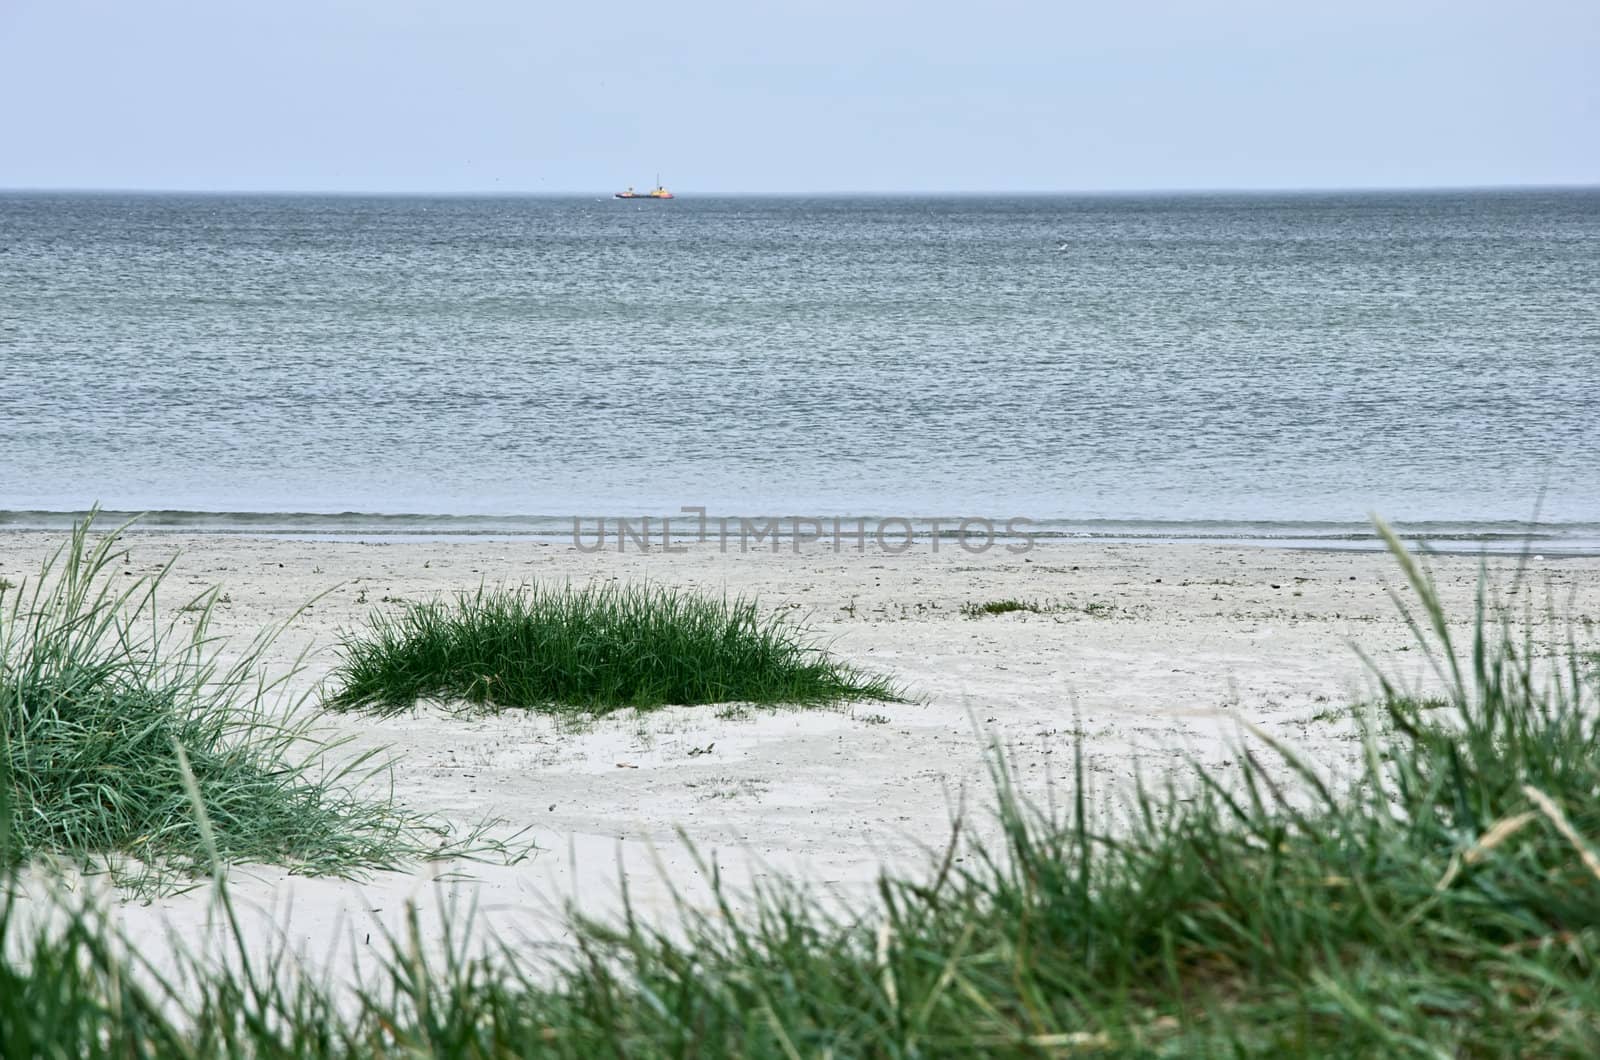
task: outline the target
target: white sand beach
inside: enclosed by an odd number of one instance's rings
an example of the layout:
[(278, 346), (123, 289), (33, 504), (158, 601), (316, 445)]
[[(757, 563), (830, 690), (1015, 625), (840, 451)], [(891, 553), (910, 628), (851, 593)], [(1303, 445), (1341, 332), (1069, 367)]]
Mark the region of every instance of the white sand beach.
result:
[[(1075, 736), (1079, 731), (1094, 799), (1110, 806), (1139, 773), (1157, 777), (1190, 757), (1227, 764), (1248, 722), (1333, 770), (1356, 750), (1353, 727), (1341, 709), (1373, 690), (1357, 647), (1395, 676), (1427, 686), (1431, 675), (1388, 595), (1401, 579), (1393, 559), (1381, 553), (1193, 545), (1042, 543), (1020, 557), (999, 548), (976, 556), (949, 545), (892, 555), (875, 550), (725, 553), (708, 544), (681, 553), (580, 552), (564, 541), (456, 539), (383, 543), (133, 533), (126, 572), (151, 573), (179, 553), (163, 604), (176, 612), (187, 592), (223, 586), (216, 630), (240, 639), (300, 611), (272, 653), (281, 666), (309, 648), (296, 690), (312, 689), (334, 665), (337, 636), (373, 609), (498, 581), (642, 579), (714, 593), (748, 594), (809, 624), (842, 658), (901, 681), (910, 702), (857, 704), (838, 710), (675, 708), (575, 723), (523, 711), (468, 715), (431, 705), (398, 717), (326, 714), (327, 733), (350, 738), (349, 750), (389, 747), (399, 801), (462, 826), (497, 817), (541, 848), (518, 865), (437, 863), (354, 882), (294, 877), (279, 869), (236, 867), (231, 882), (252, 933), (279, 941), (313, 961), (342, 963), (384, 929), (399, 930), (408, 899), (429, 911), (453, 902), (477, 906), (479, 931), (470, 944), (560, 939), (560, 912), (569, 902), (598, 915), (616, 910), (620, 878), (646, 915), (668, 917), (673, 885), (702, 900), (705, 880), (683, 836), (736, 883), (795, 878), (851, 898), (887, 864), (917, 872), (950, 839), (952, 818), (964, 807), (973, 827), (985, 827), (990, 797), (985, 745), (997, 741), (1026, 794), (1043, 802), (1071, 785)], [(1583, 636), (1600, 615), (1600, 558), (1533, 560), (1517, 588), (1515, 557), (1489, 557), (1488, 578), (1531, 609), (1536, 637), (1558, 648), (1571, 627)], [(206, 887), (144, 905), (123, 901), (115, 914), (143, 952), (201, 943), (211, 910)], [(1469, 622), (1480, 560), (1450, 555), (1430, 560), (1454, 621)], [(61, 540), (57, 534), (0, 534), (0, 577), (22, 581)], [(1046, 612), (967, 618), (961, 605), (1009, 597), (1050, 605)]]

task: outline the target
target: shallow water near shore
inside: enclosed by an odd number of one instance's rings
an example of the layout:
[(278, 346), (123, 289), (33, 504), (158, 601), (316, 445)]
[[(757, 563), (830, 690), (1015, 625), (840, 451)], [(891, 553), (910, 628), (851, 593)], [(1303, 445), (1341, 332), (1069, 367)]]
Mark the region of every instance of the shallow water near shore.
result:
[(1370, 540), (1364, 521), (1372, 510), (1459, 546), (1588, 550), (1600, 535), (1600, 190), (1492, 192), (903, 199), (685, 198), (655, 205), (577, 198), (470, 199), (0, 194), (0, 525), (45, 527), (96, 502), (123, 511), (159, 510), (145, 524), (228, 532), (560, 535), (573, 519), (677, 513), (686, 504), (736, 516), (839, 515), (925, 524), (939, 513), (1029, 519), (1046, 536), (1295, 541), (1336, 548)]

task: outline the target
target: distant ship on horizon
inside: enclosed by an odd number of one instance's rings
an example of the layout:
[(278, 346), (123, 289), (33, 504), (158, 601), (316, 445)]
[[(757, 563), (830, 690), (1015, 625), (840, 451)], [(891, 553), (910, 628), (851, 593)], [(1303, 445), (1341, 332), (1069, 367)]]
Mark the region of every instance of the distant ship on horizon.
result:
[(660, 200), (673, 199), (674, 195), (662, 185), (658, 173), (655, 187), (647, 193), (637, 193), (631, 185), (624, 191), (615, 193), (614, 197), (620, 199), (645, 199)]

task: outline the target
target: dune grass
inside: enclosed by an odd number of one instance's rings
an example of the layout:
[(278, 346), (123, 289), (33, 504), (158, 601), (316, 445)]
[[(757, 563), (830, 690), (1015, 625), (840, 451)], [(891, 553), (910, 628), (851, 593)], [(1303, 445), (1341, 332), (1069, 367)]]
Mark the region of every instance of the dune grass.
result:
[[(165, 620), (156, 599), (171, 567), (133, 578), (120, 567), (122, 533), (95, 535), (90, 517), (44, 564), (37, 579), (8, 593), (0, 610), (0, 787), (11, 808), (4, 853), (18, 863), (54, 853), (86, 867), (111, 869), (129, 887), (161, 889), (209, 866), (210, 858), (280, 864), (308, 874), (347, 874), (435, 853), (446, 831), (362, 791), (386, 766), (371, 752), (336, 761), (337, 745), (317, 741), (286, 691), (295, 669), (267, 678), (262, 659), (280, 629), (268, 630), (231, 656), (210, 630), (218, 593), (205, 593)], [(203, 844), (178, 767), (178, 748), (186, 753), (216, 834), (213, 845)]]
[(385, 713), (409, 708), (422, 698), (462, 701), (482, 706), (602, 713), (619, 709), (734, 702), (807, 705), (867, 698), (894, 699), (897, 694), (888, 680), (856, 672), (815, 644), (805, 630), (778, 614), (762, 615), (753, 600), (716, 598), (655, 586), (529, 586), (484, 588), (446, 600), (407, 604), (399, 613), (374, 613), (364, 629), (345, 635), (327, 704), (334, 709), (370, 708)]
[(323, 987), (223, 972), (201, 980), (201, 996), (171, 1016), (82, 916), (60, 937), (27, 939), (28, 964), (0, 964), (0, 1050), (9, 1055), (648, 1056), (1591, 1056), (1600, 1054), (1600, 739), (1593, 676), (1572, 654), (1545, 661), (1492, 610), (1480, 607), (1470, 644), (1458, 644), (1425, 576), (1401, 553), (1422, 605), (1407, 616), (1444, 680), (1446, 696), (1426, 703), (1386, 680), (1380, 714), (1364, 726), (1364, 768), (1336, 784), (1263, 736), (1242, 751), (1234, 767), (1138, 788), (1119, 822), (1098, 825), (1080, 759), (1067, 809), (1049, 813), (1026, 806), (996, 756), (999, 827), (957, 844), (924, 879), (887, 878), (857, 914), (833, 913), (798, 889), (771, 888), (750, 906), (684, 907), (677, 925), (578, 923), (573, 954), (559, 965), (538, 964), (511, 945), (493, 961), (433, 957), (412, 938), (391, 940), (384, 983), (350, 1001)]

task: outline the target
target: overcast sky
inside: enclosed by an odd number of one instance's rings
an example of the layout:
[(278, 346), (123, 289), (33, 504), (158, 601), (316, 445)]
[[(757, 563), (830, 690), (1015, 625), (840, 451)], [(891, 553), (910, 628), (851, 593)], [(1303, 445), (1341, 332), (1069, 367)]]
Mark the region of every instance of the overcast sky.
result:
[(389, 191), (604, 191), (661, 177), (677, 192), (1090, 190), (1600, 183), (1600, 0), (1076, 1), (808, 0), (804, 3), (498, 0), (0, 0), (0, 187)]

